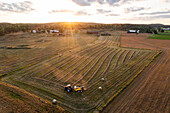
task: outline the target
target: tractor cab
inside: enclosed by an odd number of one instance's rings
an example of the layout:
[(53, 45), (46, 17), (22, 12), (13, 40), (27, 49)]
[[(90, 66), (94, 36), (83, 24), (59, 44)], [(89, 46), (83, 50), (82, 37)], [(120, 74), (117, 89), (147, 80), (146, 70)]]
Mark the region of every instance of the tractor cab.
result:
[(84, 86), (74, 86), (74, 91), (77, 92), (83, 92), (84, 90)]
[(71, 85), (72, 84), (68, 84), (68, 85), (64, 87), (64, 91), (67, 91), (68, 93), (73, 91), (71, 90), (73, 89)]

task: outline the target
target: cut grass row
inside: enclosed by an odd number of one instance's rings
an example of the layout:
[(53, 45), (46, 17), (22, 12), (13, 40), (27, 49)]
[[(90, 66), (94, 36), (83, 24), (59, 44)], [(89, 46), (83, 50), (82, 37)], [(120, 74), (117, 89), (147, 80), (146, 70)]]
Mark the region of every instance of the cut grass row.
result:
[[(90, 84), (90, 81), (94, 81), (91, 79), (99, 78), (97, 77), (101, 76), (102, 72), (101, 74), (101, 70), (103, 73), (105, 68), (103, 65), (103, 68), (101, 68), (104, 62), (105, 61), (101, 62), (97, 69), (95, 71), (92, 76), (90, 74), (89, 76), (91, 76), (87, 81), (86, 80), (86, 84)], [(108, 65), (107, 64), (109, 61), (104, 64)], [(119, 52), (118, 50), (116, 53)], [(105, 59), (107, 57), (106, 55)], [(100, 70), (100, 74), (99, 72)], [(113, 52), (113, 54), (114, 54), (114, 53)], [(108, 60), (109, 60), (109, 59), (108, 58)], [(106, 66), (106, 68), (107, 68), (107, 67)]]
[[(79, 78), (80, 74), (78, 74), (82, 72), (80, 71), (82, 71), (86, 68), (87, 68), (88, 65), (92, 62), (93, 62), (96, 57), (99, 57), (97, 56), (101, 53), (96, 54), (98, 55), (93, 56), (93, 60), (92, 58), (88, 63), (85, 63), (87, 64), (82, 67), (83, 68), (79, 67), (80, 69), (77, 68), (78, 70), (75, 74), (64, 81), (65, 82), (67, 82), (74, 77), (75, 78)], [(73, 82), (75, 81), (71, 80), (70, 83), (72, 81)], [(77, 75), (77, 76), (76, 77), (76, 75)], [(77, 79), (76, 80), (77, 82)]]
[[(73, 49), (67, 46), (69, 45), (65, 44), (61, 44), (60, 43), (60, 42), (62, 43), (63, 39), (62, 41), (62, 38), (58, 39), (57, 38), (57, 42), (56, 39), (52, 39), (56, 42), (55, 43), (59, 43), (60, 44), (54, 45), (56, 49), (51, 49), (51, 46), (47, 47), (47, 49), (32, 49), (27, 52), (27, 54), (28, 54), (30, 53), (30, 55), (28, 56), (28, 55), (27, 55), (29, 58), (25, 57), (24, 59), (21, 59), (20, 56), (16, 56), (16, 60), (15, 58), (11, 58), (11, 61), (4, 61), (2, 62), (8, 65), (8, 67), (10, 67), (10, 71), (13, 67), (13, 71), (14, 70), (18, 68), (22, 65), (22, 66), (24, 65), (28, 65), (32, 63), (34, 64), (42, 61), (48, 59), (53, 56), (57, 53), (60, 53), (71, 49)], [(87, 41), (87, 44), (90, 44), (93, 38), (89, 41)], [(10, 73), (8, 72), (9, 70), (5, 70), (7, 71), (3, 73)], [(29, 38), (29, 41), (33, 41), (35, 40), (30, 40)], [(25, 39), (24, 42), (26, 43)], [(8, 46), (9, 41), (7, 44)], [(96, 40), (95, 37), (94, 40)], [(21, 51), (23, 50), (18, 50)], [(48, 50), (48, 55), (47, 53)], [(31, 54), (34, 53), (36, 54)], [(49, 40), (51, 40), (50, 38)], [(9, 53), (8, 51), (7, 53)], [(50, 51), (51, 50), (53, 51)], [(47, 52), (44, 52), (45, 51)], [(29, 56), (32, 56), (30, 57)]]
[[(51, 59), (46, 60), (40, 63), (38, 63), (29, 68), (27, 68), (19, 73), (17, 74), (23, 74), (22, 78), (24, 75), (31, 74), (32, 73), (33, 74), (35, 70), (39, 70), (40, 72), (40, 70), (44, 64), (45, 64), (50, 62), (55, 62), (50, 64), (52, 65), (48, 66), (45, 67), (45, 65), (43, 69), (47, 68), (46, 69), (55, 64), (60, 63), (60, 62), (65, 60), (66, 58), (70, 58), (71, 56), (72, 55), (76, 53), (72, 53), (71, 55), (67, 56), (66, 57), (61, 59), (58, 61), (59, 56), (58, 55), (54, 57)], [(95, 47), (90, 48), (92, 47), (86, 49), (94, 49)]]
[[(87, 58), (81, 61), (81, 63), (80, 61), (78, 65), (74, 66), (74, 68), (70, 70), (67, 74), (62, 77), (62, 79), (66, 79), (67, 81), (67, 79), (70, 75), (73, 76), (72, 73), (80, 68), (81, 68), (82, 64), (83, 66), (87, 60), (89, 60), (90, 57), (87, 57)], [(95, 54), (94, 52), (93, 56)], [(59, 79), (59, 80), (63, 81), (60, 79)], [(70, 74), (69, 75), (69, 73), (70, 73)]]
[[(74, 57), (74, 58), (71, 63), (77, 63), (79, 60), (83, 59), (83, 57), (85, 58), (90, 57), (88, 56), (88, 53), (90, 53), (89, 50), (87, 54), (87, 51), (86, 51), (86, 54), (84, 54), (83, 56), (80, 57), (78, 59)], [(69, 67), (69, 65), (68, 62), (63, 62), (63, 63), (61, 63), (61, 65), (58, 65), (61, 66), (60, 68), (63, 67), (63, 64), (66, 65), (67, 67)], [(55, 69), (59, 68), (58, 66), (57, 67), (55, 66)], [(94, 49), (94, 52), (95, 52), (95, 49)], [(96, 50), (99, 49), (97, 48)], [(71, 66), (73, 66), (71, 65)], [(54, 70), (54, 71), (56, 71)], [(61, 65), (62, 65), (62, 66)], [(63, 71), (64, 72), (64, 71)]]
[[(120, 74), (122, 77), (119, 76), (117, 79), (117, 82), (113, 82), (114, 79), (115, 81), (115, 78), (111, 79), (110, 79), (105, 83), (104, 81), (104, 84), (101, 80), (101, 84), (103, 85), (101, 85), (103, 88), (103, 90), (101, 91), (98, 90), (94, 91), (95, 90), (94, 88), (92, 92), (90, 92), (90, 97), (94, 97), (91, 99), (94, 99), (95, 103), (97, 100), (100, 101), (97, 99), (101, 99), (103, 97), (101, 96), (103, 95), (107, 102), (107, 98), (110, 98), (108, 97), (112, 95), (110, 95), (113, 90), (113, 94), (114, 93), (118, 90), (121, 89), (122, 86), (128, 82), (125, 82), (131, 80), (131, 77), (132, 79), (134, 74), (138, 72), (138, 68), (137, 70), (134, 64), (131, 66), (133, 66), (131, 70), (130, 68), (131, 72), (124, 72), (124, 74)], [(143, 64), (143, 61), (140, 61), (137, 63), (141, 65), (138, 66), (139, 69), (144, 69), (142, 68), (146, 66), (144, 65)], [(146, 63), (146, 65), (148, 61), (147, 59), (143, 60), (145, 61), (144, 63)], [(100, 96), (101, 97), (96, 97), (100, 94), (102, 93), (102, 95), (101, 94)], [(98, 94), (96, 93), (100, 93)]]

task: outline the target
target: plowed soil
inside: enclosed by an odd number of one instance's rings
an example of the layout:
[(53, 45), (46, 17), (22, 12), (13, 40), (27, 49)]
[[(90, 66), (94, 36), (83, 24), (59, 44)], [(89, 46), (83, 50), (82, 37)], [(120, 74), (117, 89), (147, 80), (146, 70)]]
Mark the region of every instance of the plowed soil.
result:
[(111, 102), (109, 104), (102, 112), (105, 113), (125, 113), (123, 112), (130, 113), (160, 113), (170, 113), (170, 40), (147, 39), (147, 37), (151, 35), (152, 34), (138, 34), (140, 35), (132, 34), (128, 34), (124, 32), (122, 32), (121, 45), (122, 47), (139, 48), (152, 49), (161, 50), (162, 52), (141, 74), (121, 93)]

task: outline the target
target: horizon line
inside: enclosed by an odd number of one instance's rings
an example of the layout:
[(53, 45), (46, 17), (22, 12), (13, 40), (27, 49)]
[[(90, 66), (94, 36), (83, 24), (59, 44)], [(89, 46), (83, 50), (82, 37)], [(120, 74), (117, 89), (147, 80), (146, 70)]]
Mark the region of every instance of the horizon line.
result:
[(62, 21), (58, 22), (39, 22), (41, 23), (35, 22), (13, 22), (15, 23), (11, 22), (0, 22), (0, 24), (4, 23), (15, 24), (44, 24), (57, 23), (87, 23), (100, 24), (130, 24), (135, 25), (133, 24), (142, 25), (148, 25), (157, 24), (166, 25), (168, 24), (156, 23), (143, 24), (137, 23), (105, 23), (91, 22), (80, 22), (82, 21), (79, 22), (75, 21), (77, 22), (72, 21), (74, 22), (65, 21)]

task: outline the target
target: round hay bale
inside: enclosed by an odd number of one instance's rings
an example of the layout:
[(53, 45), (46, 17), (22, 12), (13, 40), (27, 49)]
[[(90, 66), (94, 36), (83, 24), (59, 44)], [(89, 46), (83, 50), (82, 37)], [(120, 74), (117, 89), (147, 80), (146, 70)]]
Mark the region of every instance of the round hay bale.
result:
[(58, 100), (54, 99), (52, 101), (53, 104), (56, 104), (56, 101)]
[(100, 90), (102, 90), (102, 87), (97, 88)]

